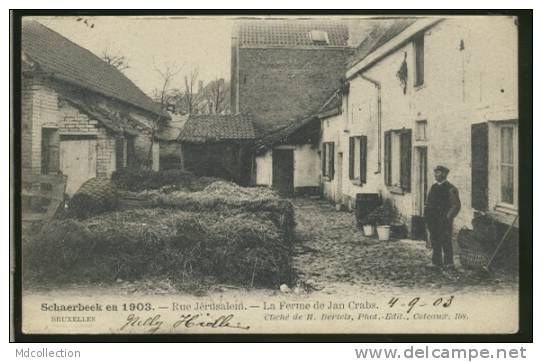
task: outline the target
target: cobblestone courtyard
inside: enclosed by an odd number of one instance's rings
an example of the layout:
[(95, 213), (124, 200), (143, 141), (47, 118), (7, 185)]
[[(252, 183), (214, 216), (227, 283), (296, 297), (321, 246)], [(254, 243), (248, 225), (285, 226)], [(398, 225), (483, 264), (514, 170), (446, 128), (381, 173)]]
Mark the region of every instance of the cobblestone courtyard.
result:
[(347, 287), (377, 292), (385, 288), (405, 288), (417, 290), (439, 289), (448, 292), (468, 289), (472, 291), (489, 293), (517, 288), (517, 278), (504, 272), (495, 272), (490, 275), (483, 275), (462, 269), (455, 249), (457, 271), (445, 274), (429, 269), (431, 250), (426, 248), (424, 241), (402, 240), (379, 241), (376, 237), (364, 237), (362, 231), (355, 227), (355, 218), (352, 212), (337, 211), (334, 206), (326, 201), (303, 198), (292, 199), (295, 209), (297, 238), (294, 250), (294, 266), (300, 280), (313, 280), (322, 291), (332, 293), (337, 289)]

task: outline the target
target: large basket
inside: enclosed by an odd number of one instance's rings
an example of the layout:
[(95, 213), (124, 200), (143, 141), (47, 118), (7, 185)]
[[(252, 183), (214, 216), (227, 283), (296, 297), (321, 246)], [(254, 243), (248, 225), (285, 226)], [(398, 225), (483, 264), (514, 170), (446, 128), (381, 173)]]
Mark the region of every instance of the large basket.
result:
[(485, 267), (488, 263), (490, 259), (490, 255), (484, 250), (476, 248), (466, 248), (464, 247), (460, 249), (459, 257), (460, 255), (460, 262), (463, 267), (471, 269), (479, 269)]

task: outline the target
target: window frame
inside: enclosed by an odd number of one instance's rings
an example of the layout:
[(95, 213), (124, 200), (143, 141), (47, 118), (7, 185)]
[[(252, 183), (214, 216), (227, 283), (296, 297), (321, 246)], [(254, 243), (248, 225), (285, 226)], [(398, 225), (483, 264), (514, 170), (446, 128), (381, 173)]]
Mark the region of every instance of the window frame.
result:
[(425, 83), (425, 41), (424, 39), (425, 33), (423, 33), (417, 37), (413, 39), (414, 55), (414, 69), (413, 86), (416, 88), (422, 87)]
[(368, 139), (366, 135), (361, 135), (357, 136), (353, 136), (349, 137), (349, 166), (350, 168), (349, 177), (353, 184), (360, 186), (367, 183), (368, 145)]
[[(519, 168), (518, 161), (519, 163), (518, 146), (518, 125), (514, 122), (500, 122), (495, 125), (497, 131), (496, 133), (497, 149), (495, 153), (497, 158), (496, 161), (498, 176), (498, 183), (497, 202), (495, 208), (498, 211), (511, 212), (509, 211), (517, 212), (519, 204), (518, 205), (519, 182)], [(503, 200), (502, 193), (502, 187), (503, 175), (502, 168), (503, 164), (502, 159), (502, 130), (505, 128), (512, 128), (512, 150), (513, 154), (512, 157), (513, 165), (512, 163), (513, 171), (513, 202), (509, 203)]]
[[(428, 123), (427, 119), (418, 119), (420, 120), (416, 120), (415, 127), (415, 141), (420, 141), (425, 142), (423, 141), (428, 141)], [(420, 137), (419, 130), (419, 126), (423, 126), (423, 133), (424, 131), (423, 137)]]
[[(410, 193), (412, 189), (412, 151), (413, 147), (412, 140), (412, 129), (403, 128), (401, 129), (390, 129), (384, 132), (385, 141), (384, 148), (384, 182), (390, 192), (396, 194), (402, 195), (406, 193)], [(407, 173), (408, 185), (403, 185), (403, 177), (404, 173), (403, 166), (403, 156), (408, 162), (407, 168), (409, 168)], [(405, 135), (409, 135), (409, 146), (407, 155), (403, 155), (402, 151), (404, 150), (405, 146), (403, 143)], [(398, 149), (398, 161), (394, 160), (394, 138), (399, 138), (396, 142)], [(398, 170), (394, 171), (394, 161)], [(395, 172), (397, 179), (393, 177)]]

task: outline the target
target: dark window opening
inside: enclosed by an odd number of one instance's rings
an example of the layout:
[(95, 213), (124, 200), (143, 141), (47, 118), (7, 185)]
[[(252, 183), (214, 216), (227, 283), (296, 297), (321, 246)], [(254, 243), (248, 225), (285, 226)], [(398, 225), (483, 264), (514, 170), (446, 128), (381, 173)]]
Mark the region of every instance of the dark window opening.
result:
[(419, 86), (423, 85), (424, 81), (424, 35), (422, 34), (421, 36), (414, 40), (415, 60), (414, 86)]
[(59, 169), (59, 137), (57, 129), (49, 128), (42, 128), (41, 151), (41, 173), (45, 175), (45, 174), (58, 173)]

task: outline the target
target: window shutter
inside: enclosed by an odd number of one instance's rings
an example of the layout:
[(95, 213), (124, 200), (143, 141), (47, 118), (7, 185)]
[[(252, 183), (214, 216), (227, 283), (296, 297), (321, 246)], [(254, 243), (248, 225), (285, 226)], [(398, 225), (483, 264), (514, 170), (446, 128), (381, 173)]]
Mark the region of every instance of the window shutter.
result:
[(360, 139), (360, 166), (359, 164), (360, 170), (360, 182), (362, 183), (366, 183), (367, 181), (367, 136), (361, 136)]
[(401, 157), (400, 168), (400, 180), (401, 188), (405, 191), (409, 192), (411, 189), (411, 165), (412, 143), (412, 130), (408, 129), (401, 132), (400, 145), (401, 149), (400, 150)]
[(479, 210), (488, 210), (488, 125), (487, 121), (482, 123), (474, 124), (471, 125), (471, 191), (472, 189), (471, 198), (472, 196), (471, 204), (474, 209)]
[(388, 186), (392, 185), (391, 184), (391, 131), (385, 131), (384, 136), (384, 172), (385, 184)]
[(327, 153), (327, 145), (328, 144), (324, 143), (322, 145), (322, 176), (327, 176), (326, 171)]
[(349, 140), (349, 177), (351, 180), (354, 179), (354, 161), (355, 139), (354, 137), (350, 137)]
[(330, 149), (329, 162), (330, 162), (329, 166), (329, 170), (330, 176), (329, 174), (330, 179), (333, 179), (334, 177), (334, 143), (330, 143), (329, 145)]

